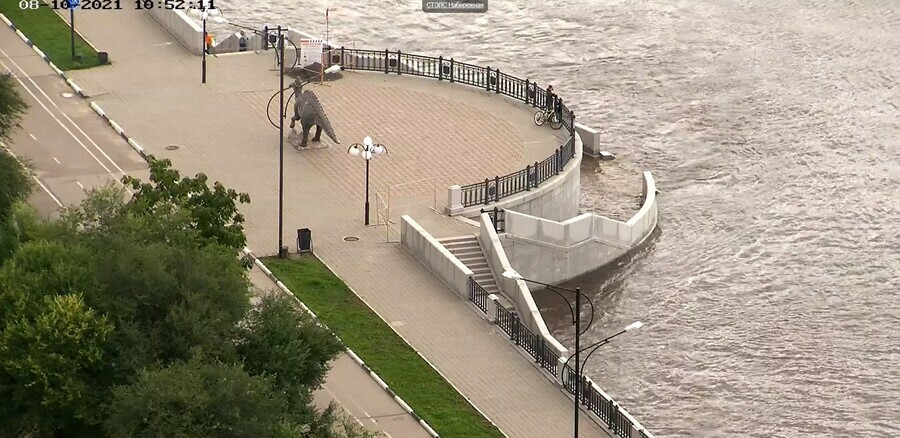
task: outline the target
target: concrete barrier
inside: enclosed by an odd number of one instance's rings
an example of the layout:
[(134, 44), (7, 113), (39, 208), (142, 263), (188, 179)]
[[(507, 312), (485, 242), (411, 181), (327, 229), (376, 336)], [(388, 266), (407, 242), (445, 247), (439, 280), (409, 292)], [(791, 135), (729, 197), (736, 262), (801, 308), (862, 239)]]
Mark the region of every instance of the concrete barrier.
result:
[(508, 260), (488, 214), (484, 213), (480, 218), (480, 231), (478, 238), (485, 255), (486, 259), (500, 290), (514, 302), (520, 321), (534, 333), (539, 334), (549, 347), (560, 357), (567, 357), (569, 353), (567, 349), (558, 342), (548, 330), (525, 281), (506, 278), (502, 276), (502, 273), (512, 268)]
[(621, 222), (594, 214), (588, 213), (560, 222), (508, 210), (504, 212), (504, 235), (500, 241), (519, 274), (546, 283), (560, 283), (593, 271), (623, 255), (631, 249), (641, 244), (656, 228), (658, 217), (655, 182), (650, 172), (643, 172), (643, 203), (639, 211), (627, 222)]
[(149, 14), (178, 41), (194, 55), (201, 55), (203, 50), (203, 39), (202, 28), (189, 17), (184, 11), (175, 9), (169, 10), (162, 8), (150, 8), (145, 10)]
[(474, 276), (473, 272), (422, 227), (418, 224), (408, 215), (403, 215), (401, 219), (401, 244), (405, 247), (421, 262), (433, 272), (457, 294), (463, 299), (467, 299), (468, 287), (468, 280)]

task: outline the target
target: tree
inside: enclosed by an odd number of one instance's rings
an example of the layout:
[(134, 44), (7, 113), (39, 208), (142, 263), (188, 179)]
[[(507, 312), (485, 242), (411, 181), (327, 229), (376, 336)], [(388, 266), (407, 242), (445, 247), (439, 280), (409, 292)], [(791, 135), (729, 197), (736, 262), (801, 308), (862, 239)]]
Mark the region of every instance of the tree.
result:
[(237, 365), (211, 364), (196, 360), (185, 363), (177, 363), (163, 369), (142, 372), (134, 384), (118, 387), (114, 390), (109, 416), (104, 425), (108, 435), (114, 437), (235, 437), (259, 438), (277, 436), (283, 427), (296, 427), (283, 417), (284, 401), (280, 394), (271, 390), (270, 382), (264, 377), (249, 375)]
[(103, 354), (112, 326), (106, 319), (87, 307), (78, 294), (43, 297), (40, 312), (32, 316), (9, 321), (0, 334), (0, 396), (4, 400), (0, 405), (0, 422), (14, 434), (33, 435), (38, 436), (75, 426), (81, 422), (97, 421), (95, 407), (101, 401), (96, 380)]
[(122, 181), (137, 192), (127, 208), (133, 214), (167, 214), (179, 211), (187, 211), (190, 217), (189, 227), (196, 230), (206, 239), (234, 249), (242, 249), (246, 243), (243, 227), (244, 217), (238, 210), (239, 204), (249, 203), (250, 199), (248, 194), (225, 188), (221, 183), (217, 182), (210, 189), (207, 176), (201, 173), (192, 178), (182, 177), (178, 171), (171, 168), (171, 161), (167, 159), (159, 160), (150, 155), (149, 159), (150, 175), (150, 182), (145, 183), (136, 178), (127, 176)]
[(27, 110), (27, 105), (15, 88), (15, 79), (11, 72), (0, 74), (0, 140), (8, 140), (11, 133), (17, 127), (20, 120)]
[(10, 217), (13, 210), (13, 206), (18, 202), (27, 200), (33, 188), (33, 184), (28, 171), (17, 159), (4, 149), (0, 149), (0, 221), (5, 221)]
[(248, 372), (254, 375), (267, 375), (273, 377), (276, 388), (283, 392), (291, 410), (298, 414), (311, 412), (308, 408), (312, 392), (323, 384), (330, 363), (342, 350), (342, 345), (336, 337), (305, 314), (300, 313), (291, 300), (281, 295), (271, 295), (263, 299), (258, 307), (252, 310), (242, 325), (242, 329), (238, 337), (238, 351)]

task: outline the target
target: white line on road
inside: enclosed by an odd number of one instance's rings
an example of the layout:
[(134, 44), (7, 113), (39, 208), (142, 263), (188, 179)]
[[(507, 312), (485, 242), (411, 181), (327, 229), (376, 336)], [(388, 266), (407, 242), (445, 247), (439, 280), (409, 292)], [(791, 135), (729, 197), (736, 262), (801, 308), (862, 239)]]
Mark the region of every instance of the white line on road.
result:
[(55, 162), (60, 165), (61, 165), (61, 163), (56, 157), (52, 157)]
[[(328, 394), (331, 395), (332, 399), (337, 402), (340, 403), (339, 399), (333, 392), (323, 385), (322, 389), (325, 389)], [(357, 422), (360, 426), (365, 427), (365, 425), (360, 419), (355, 416), (351, 414), (350, 416)], [(367, 417), (371, 420), (377, 425), (377, 421), (376, 423), (367, 412), (360, 407), (360, 409), (366, 417)], [(388, 438), (392, 438), (391, 435), (382, 429), (380, 432)]]
[[(32, 177), (38, 184), (51, 198), (59, 207), (65, 207), (58, 198), (38, 179), (36, 175), (32, 174)], [(6, 146), (7, 145), (0, 140), (0, 146), (6, 149), (8, 153), (12, 156), (24, 167), (24, 163)]]
[[(17, 75), (13, 74), (15, 78), (22, 86), (38, 103), (83, 149), (110, 175), (114, 175), (113, 171), (108, 168), (86, 145), (53, 114), (50, 110), (25, 84)], [(0, 48), (0, 52), (27, 77), (27, 73), (20, 66), (10, 59), (8, 54)], [(50, 100), (50, 104), (58, 107), (40, 88), (34, 81), (28, 78), (31, 83), (46, 97)], [(113, 178), (124, 187), (129, 194), (133, 194), (129, 187), (124, 184), (117, 178)], [(0, 64), (9, 71), (13, 70), (0, 59)], [(79, 131), (83, 133), (65, 114), (63, 114)], [(121, 171), (121, 170), (114, 162), (113, 164)], [(103, 155), (108, 157), (104, 152)]]
[(76, 184), (83, 190), (86, 188), (78, 181), (76, 181)]
[(29, 133), (29, 135), (33, 140), (37, 141), (36, 137), (33, 134)]

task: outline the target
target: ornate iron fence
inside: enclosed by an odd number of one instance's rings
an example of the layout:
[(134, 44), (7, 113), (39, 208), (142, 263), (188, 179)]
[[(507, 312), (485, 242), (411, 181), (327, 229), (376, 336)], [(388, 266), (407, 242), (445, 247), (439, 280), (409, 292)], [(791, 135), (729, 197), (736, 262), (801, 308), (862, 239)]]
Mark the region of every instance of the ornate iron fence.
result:
[[(580, 403), (599, 418), (618, 436), (624, 438), (632, 438), (632, 432), (635, 426), (629, 418), (622, 414), (623, 410), (612, 400), (596, 390), (589, 380), (583, 374), (576, 379), (574, 371), (567, 363), (562, 374), (563, 385), (571, 394), (575, 395), (575, 384), (581, 384)], [(639, 438), (647, 438), (650, 436), (641, 429)]]
[(503, 232), (505, 228), (505, 215), (503, 214), (504, 210), (497, 207), (492, 208), (494, 209), (481, 209), (481, 213), (487, 213), (493, 225), (496, 232)]
[(468, 299), (472, 302), (483, 312), (487, 314), (487, 307), (489, 293), (487, 293), (483, 287), (476, 282), (473, 278), (469, 278), (468, 283)]
[[(536, 107), (545, 108), (547, 100), (546, 89), (527, 79), (522, 79), (503, 73), (499, 70), (456, 61), (452, 58), (435, 57), (397, 52), (342, 48), (330, 50), (328, 59), (332, 65), (337, 64), (347, 69), (414, 75), (461, 83), (514, 98)], [(552, 155), (541, 162), (504, 176), (496, 176), (493, 180), (488, 178), (484, 182), (462, 186), (462, 205), (466, 207), (497, 202), (501, 199), (536, 187), (561, 171), (574, 155), (575, 114), (557, 97), (563, 127), (570, 133), (568, 140)]]

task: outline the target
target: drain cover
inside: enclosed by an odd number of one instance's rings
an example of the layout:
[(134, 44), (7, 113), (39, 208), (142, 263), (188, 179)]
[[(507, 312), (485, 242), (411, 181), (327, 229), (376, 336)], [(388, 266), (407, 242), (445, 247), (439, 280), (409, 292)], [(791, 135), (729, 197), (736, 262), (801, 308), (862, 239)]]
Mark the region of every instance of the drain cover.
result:
[(171, 150), (169, 151), (176, 150), (177, 150), (181, 147), (177, 145), (169, 145), (164, 148), (166, 150)]
[(70, 98), (74, 96), (74, 93), (64, 92), (60, 95), (64, 98)]
[(352, 236), (348, 236), (343, 238), (343, 240), (347, 242), (351, 242), (358, 241), (359, 239), (358, 237)]

